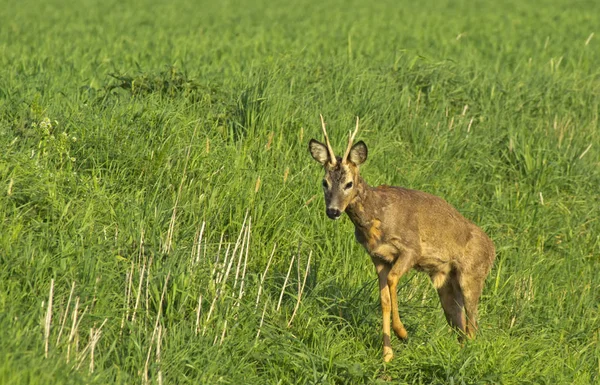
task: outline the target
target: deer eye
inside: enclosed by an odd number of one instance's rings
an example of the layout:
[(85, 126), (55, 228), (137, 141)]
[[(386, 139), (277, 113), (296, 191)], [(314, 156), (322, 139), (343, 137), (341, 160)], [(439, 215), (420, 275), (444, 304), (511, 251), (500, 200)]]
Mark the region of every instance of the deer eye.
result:
[(353, 182), (348, 182), (344, 187), (345, 190), (347, 190), (353, 187)]
[(328, 182), (324, 179), (322, 182), (323, 187), (327, 189), (328, 187)]

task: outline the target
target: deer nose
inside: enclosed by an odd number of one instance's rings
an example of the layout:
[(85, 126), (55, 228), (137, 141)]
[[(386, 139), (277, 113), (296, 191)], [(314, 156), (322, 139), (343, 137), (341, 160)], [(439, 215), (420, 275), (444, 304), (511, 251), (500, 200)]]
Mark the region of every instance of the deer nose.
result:
[(327, 216), (331, 219), (338, 219), (341, 215), (341, 211), (337, 209), (333, 208), (327, 208), (326, 211)]

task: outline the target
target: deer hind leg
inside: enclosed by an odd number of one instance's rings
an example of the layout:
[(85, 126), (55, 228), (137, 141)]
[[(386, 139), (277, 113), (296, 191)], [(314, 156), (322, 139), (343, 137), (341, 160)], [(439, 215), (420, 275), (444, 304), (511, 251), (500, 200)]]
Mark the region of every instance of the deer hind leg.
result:
[(464, 311), (464, 299), (462, 291), (458, 281), (456, 272), (453, 271), (448, 274), (446, 279), (437, 290), (446, 319), (449, 325), (458, 331), (464, 336), (466, 333), (466, 321)]
[(383, 357), (385, 362), (389, 362), (393, 357), (393, 352), (391, 347), (390, 330), (390, 320), (391, 304), (390, 291), (388, 285), (388, 276), (390, 269), (388, 265), (374, 261), (376, 269), (378, 275), (380, 296), (383, 322)]

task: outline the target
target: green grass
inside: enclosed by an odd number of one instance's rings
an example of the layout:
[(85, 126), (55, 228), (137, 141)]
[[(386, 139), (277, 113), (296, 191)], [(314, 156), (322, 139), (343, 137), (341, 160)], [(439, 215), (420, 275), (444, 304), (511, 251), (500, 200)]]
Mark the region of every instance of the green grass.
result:
[[(529, 384), (600, 383), (600, 129), (600, 43), (597, 1), (380, 1), (286, 1), (208, 2), (139, 0), (135, 1), (3, 1), (0, 23), (0, 383), (145, 383), (227, 383), (285, 384), (292, 383)], [(499, 252), (480, 303), (480, 337), (461, 348), (445, 322), (435, 291), (425, 275), (410, 272), (399, 284), (400, 312), (410, 336), (407, 344), (393, 339), (396, 358), (385, 366), (381, 360), (380, 315), (374, 269), (364, 250), (355, 241), (349, 219), (335, 222), (326, 219), (320, 184), (322, 170), (308, 155), (307, 140), (320, 137), (319, 112), (325, 116), (335, 149), (340, 152), (357, 115), (361, 117), (361, 138), (371, 151), (361, 173), (371, 185), (394, 183), (442, 196), (491, 235)], [(242, 300), (238, 300), (244, 265), (234, 259), (226, 284), (215, 282), (228, 268), (222, 264), (228, 246), (232, 255), (239, 235), (245, 240), (235, 257), (248, 255)], [(310, 253), (312, 262), (295, 320), (288, 328)], [(45, 355), (45, 322), (52, 279), (54, 283), (47, 359)], [(276, 247), (257, 307), (255, 301), (272, 248)], [(278, 311), (279, 300), (291, 258), (296, 258)], [(97, 335), (92, 373), (90, 338)], [(80, 324), (72, 326), (76, 299)], [(199, 295), (202, 299), (198, 330), (196, 322)]]

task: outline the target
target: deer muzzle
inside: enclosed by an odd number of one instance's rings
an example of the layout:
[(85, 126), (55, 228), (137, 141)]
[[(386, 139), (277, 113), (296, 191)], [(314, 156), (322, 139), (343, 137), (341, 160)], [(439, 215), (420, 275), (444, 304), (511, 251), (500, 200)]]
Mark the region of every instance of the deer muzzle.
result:
[(342, 213), (339, 209), (335, 208), (327, 208), (326, 211), (326, 213), (329, 218), (334, 220), (339, 219)]

